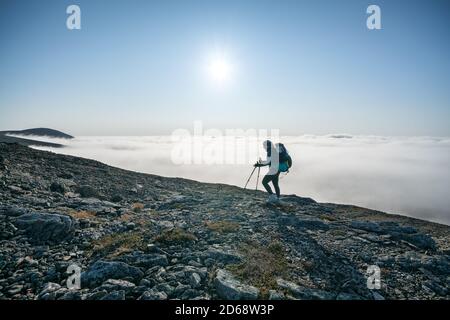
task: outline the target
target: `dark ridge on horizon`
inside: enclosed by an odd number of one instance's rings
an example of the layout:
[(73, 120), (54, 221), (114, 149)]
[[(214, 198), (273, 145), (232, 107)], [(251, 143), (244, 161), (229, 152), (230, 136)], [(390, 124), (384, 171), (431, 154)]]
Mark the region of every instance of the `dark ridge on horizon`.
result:
[(42, 128), (33, 128), (21, 130), (12, 130), (0, 131), (0, 134), (8, 134), (23, 135), (28, 136), (26, 135), (39, 136), (44, 136), (54, 138), (58, 138), (71, 139), (75, 138), (73, 136), (57, 130), (49, 128), (44, 128), (40, 127)]
[(38, 140), (19, 137), (13, 137), (8, 135), (15, 135), (35, 137), (39, 138), (40, 137), (60, 138), (65, 139), (73, 139), (74, 137), (70, 135), (60, 131), (48, 128), (30, 128), (32, 129), (18, 130), (10, 130), (0, 131), (0, 142), (11, 143), (17, 143), (26, 146), (39, 146), (59, 148), (65, 146), (61, 144), (41, 141)]

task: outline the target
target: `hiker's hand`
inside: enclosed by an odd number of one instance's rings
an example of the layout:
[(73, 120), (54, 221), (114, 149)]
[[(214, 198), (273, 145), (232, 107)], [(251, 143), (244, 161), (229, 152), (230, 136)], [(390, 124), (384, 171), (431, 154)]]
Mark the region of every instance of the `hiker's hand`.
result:
[(259, 167), (262, 165), (258, 162), (254, 164), (254, 167)]

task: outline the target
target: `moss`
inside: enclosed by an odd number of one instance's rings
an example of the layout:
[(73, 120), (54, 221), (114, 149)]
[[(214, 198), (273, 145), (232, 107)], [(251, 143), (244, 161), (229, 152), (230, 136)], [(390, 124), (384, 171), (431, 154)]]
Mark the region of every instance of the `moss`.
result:
[(175, 228), (170, 230), (169, 230), (162, 233), (154, 238), (156, 242), (173, 244), (171, 243), (181, 243), (193, 241), (197, 240), (197, 238), (193, 234), (186, 231), (180, 228)]
[(285, 256), (285, 251), (283, 245), (279, 242), (271, 242), (268, 246), (264, 246), (257, 244), (247, 244), (241, 249), (244, 257), (242, 263), (229, 266), (228, 269), (232, 272), (242, 281), (259, 288), (261, 291), (261, 296), (267, 299), (269, 290), (277, 288), (276, 278), (285, 276), (288, 269), (288, 263)]
[(220, 233), (228, 233), (237, 231), (240, 227), (241, 226), (237, 223), (232, 221), (208, 221), (207, 223), (206, 221), (206, 226), (209, 230)]

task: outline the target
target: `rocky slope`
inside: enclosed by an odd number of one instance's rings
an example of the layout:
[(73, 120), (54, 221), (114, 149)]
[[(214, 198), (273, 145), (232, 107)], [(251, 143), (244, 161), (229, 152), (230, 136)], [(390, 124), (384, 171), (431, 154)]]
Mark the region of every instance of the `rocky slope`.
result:
[[(280, 205), (266, 205), (266, 193), (220, 184), (208, 184), (177, 178), (167, 178), (118, 169), (90, 160), (39, 151), (15, 144), (0, 143), (0, 299), (257, 299), (448, 299), (450, 272), (449, 227), (433, 223), (346, 205), (317, 203), (313, 200), (292, 195), (284, 196)], [(371, 264), (381, 268), (381, 289), (369, 290), (367, 284), (367, 269)], [(69, 276), (68, 267), (81, 267), (81, 289), (68, 289), (66, 283)]]

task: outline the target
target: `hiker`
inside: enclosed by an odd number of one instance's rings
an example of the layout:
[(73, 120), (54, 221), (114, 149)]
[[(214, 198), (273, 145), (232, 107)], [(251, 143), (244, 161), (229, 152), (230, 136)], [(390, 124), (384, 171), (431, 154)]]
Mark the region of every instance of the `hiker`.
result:
[[(292, 160), (287, 151), (287, 150), (281, 142), (275, 145), (269, 140), (263, 141), (263, 146), (266, 151), (267, 156), (265, 161), (259, 160), (254, 166), (256, 167), (269, 166), (269, 170), (267, 174), (263, 177), (262, 183), (264, 187), (269, 194), (268, 203), (279, 202), (280, 195), (279, 180), (279, 176), (281, 172), (288, 172), (288, 171), (292, 164)], [(275, 190), (275, 195), (273, 192), (269, 184), (271, 181)]]

